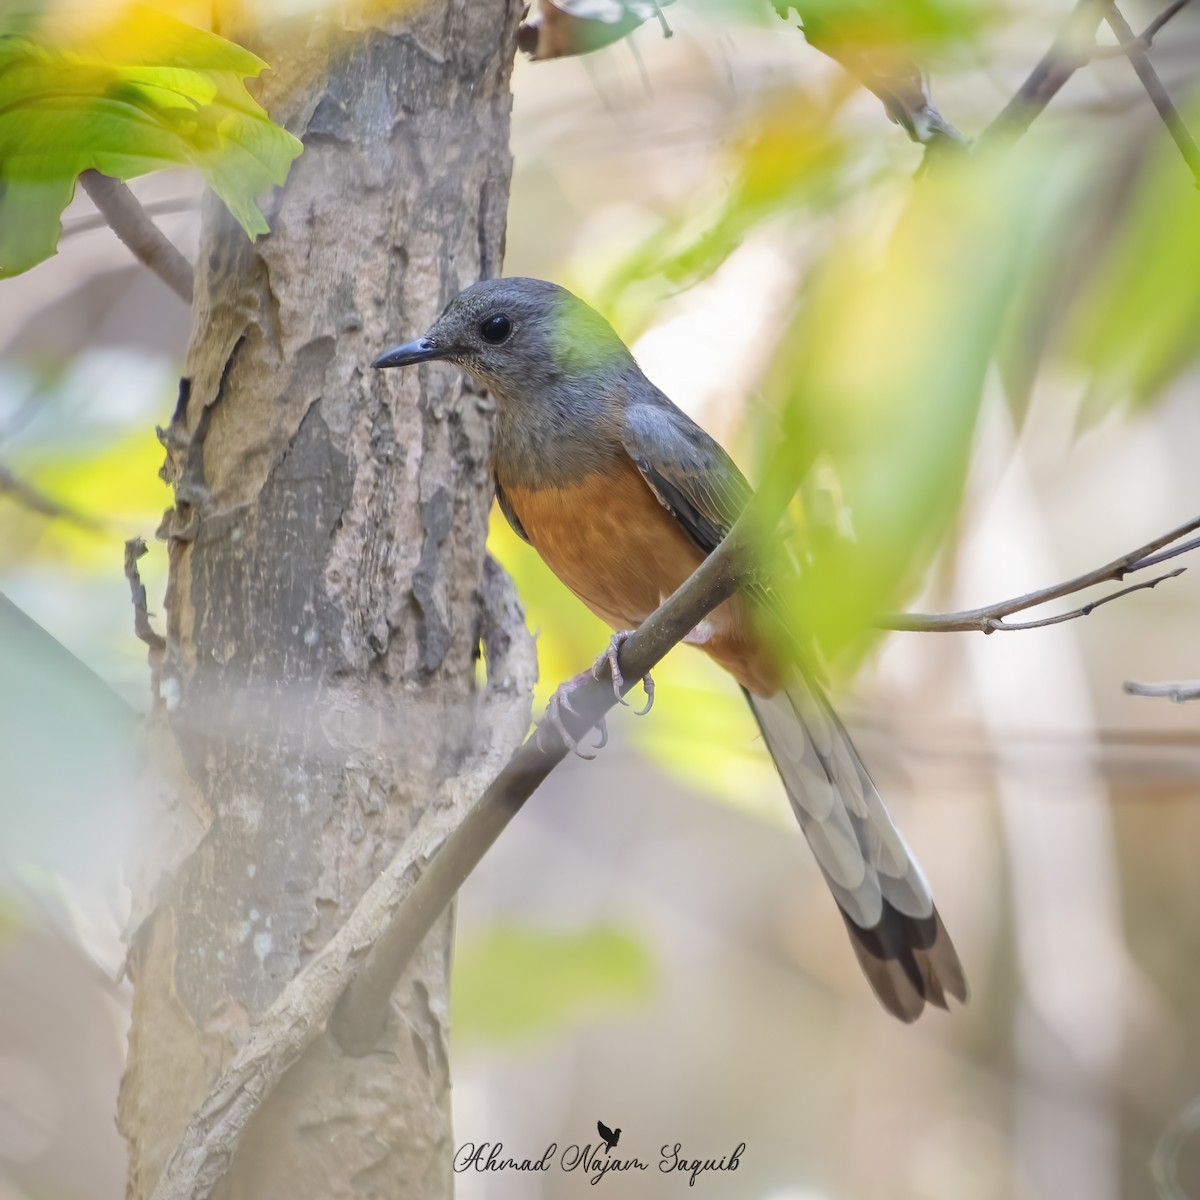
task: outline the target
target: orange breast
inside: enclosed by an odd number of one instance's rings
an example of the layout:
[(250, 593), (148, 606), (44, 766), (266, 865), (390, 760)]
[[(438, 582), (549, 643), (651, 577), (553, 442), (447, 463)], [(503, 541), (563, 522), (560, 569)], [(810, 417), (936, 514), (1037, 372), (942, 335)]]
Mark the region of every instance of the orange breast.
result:
[[(534, 490), (500, 484), (530, 541), (554, 574), (594, 613), (617, 630), (635, 628), (693, 573), (705, 556), (658, 499), (628, 458), (609, 471), (591, 474), (572, 486)], [(754, 620), (743, 598), (733, 598), (712, 613), (699, 632), (704, 639), (699, 645), (755, 694), (772, 694), (778, 687), (778, 671), (753, 628)]]

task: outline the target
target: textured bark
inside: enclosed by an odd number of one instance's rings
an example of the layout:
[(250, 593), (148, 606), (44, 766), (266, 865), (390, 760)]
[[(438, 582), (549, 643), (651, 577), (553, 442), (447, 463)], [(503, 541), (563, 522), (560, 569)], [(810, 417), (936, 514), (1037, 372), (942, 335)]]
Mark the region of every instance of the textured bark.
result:
[[(201, 825), (172, 873), (145, 897), (130, 959), (137, 992), (120, 1120), (130, 1144), (132, 1197), (148, 1196), (194, 1108), (265, 1009), (343, 921), (451, 774), (470, 769), (488, 700), (476, 684), (487, 511), (487, 409), (445, 370), (383, 374), (367, 367), (378, 350), (425, 325), (462, 285), (500, 270), (508, 181), (509, 70), (518, 9), (507, 0), (453, 0), (353, 30), (304, 28), (298, 42), (231, 25), (221, 29), (278, 67), (264, 84), (264, 102), (307, 148), (267, 210), (273, 233), (252, 244), (215, 203), (208, 204), (197, 264), (193, 330), (179, 407), (164, 439), (175, 502), (161, 527), (171, 555), (161, 720), (180, 770), (180, 803)], [(395, 993), (389, 1025), (369, 1055), (355, 1058), (322, 1035), (256, 1115), (216, 1196), (434, 1197), (451, 1195), (447, 1012), (451, 919), (435, 927)]]

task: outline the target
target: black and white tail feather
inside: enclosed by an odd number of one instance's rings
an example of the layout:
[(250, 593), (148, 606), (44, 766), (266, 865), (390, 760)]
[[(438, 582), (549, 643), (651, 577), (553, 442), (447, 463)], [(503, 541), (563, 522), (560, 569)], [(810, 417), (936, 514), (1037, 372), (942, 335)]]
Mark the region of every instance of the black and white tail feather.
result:
[(746, 694), (764, 738), (778, 768), (793, 809), (842, 914), (858, 961), (872, 988), (887, 1010), (906, 1023), (915, 1020), (928, 1002), (946, 1009), (948, 995), (965, 1002), (968, 992), (961, 964), (935, 907), (925, 877), (883, 805), (880, 795), (847, 733), (822, 691), (797, 672), (787, 687), (767, 698)]
[[(927, 882), (888, 814), (864, 764), (821, 689), (803, 665), (812, 661), (815, 651), (794, 632), (786, 606), (774, 594), (767, 577), (749, 583), (748, 594), (775, 622), (781, 648), (791, 645), (794, 664), (790, 682), (768, 699), (746, 693), (796, 814), (845, 920), (859, 964), (885, 1008), (903, 1021), (914, 1021), (928, 1002), (946, 1009), (948, 996), (965, 1002), (967, 992), (962, 966), (932, 900)], [(710, 554), (728, 532), (750, 496), (750, 486), (720, 446), (651, 384), (641, 403), (627, 406), (623, 446), (653, 492), (702, 551)], [(800, 572), (800, 563), (790, 554), (792, 571)]]

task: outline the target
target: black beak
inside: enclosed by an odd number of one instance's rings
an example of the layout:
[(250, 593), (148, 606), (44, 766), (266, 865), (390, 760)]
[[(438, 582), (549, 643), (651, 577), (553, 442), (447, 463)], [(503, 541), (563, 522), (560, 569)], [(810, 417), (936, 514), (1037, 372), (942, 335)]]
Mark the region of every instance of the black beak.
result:
[(431, 340), (426, 337), (422, 337), (410, 342), (393, 348), (383, 353), (370, 364), (374, 368), (388, 368), (405, 366), (436, 359), (441, 356), (441, 352)]

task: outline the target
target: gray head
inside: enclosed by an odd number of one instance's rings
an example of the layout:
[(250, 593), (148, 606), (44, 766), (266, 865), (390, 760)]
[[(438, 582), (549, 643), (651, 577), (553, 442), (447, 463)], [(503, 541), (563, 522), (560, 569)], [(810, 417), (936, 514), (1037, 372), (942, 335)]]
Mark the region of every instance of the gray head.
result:
[(542, 389), (568, 376), (581, 384), (591, 375), (608, 376), (633, 364), (630, 354), (605, 318), (567, 290), (544, 280), (520, 277), (488, 280), (471, 285), (452, 300), (422, 337), (384, 353), (371, 364), (382, 369), (434, 360), (450, 361), (485, 385), (500, 403), (536, 403)]
[(648, 387), (629, 352), (609, 323), (587, 304), (563, 288), (543, 280), (517, 277), (482, 281), (469, 287), (452, 300), (423, 336), (386, 352), (371, 364), (378, 369), (438, 360), (453, 363), (486, 387), (497, 403), (497, 420), (493, 457), (498, 476), (516, 483), (530, 478), (544, 484), (594, 469), (605, 440), (596, 438), (597, 425), (617, 421), (630, 385)]

